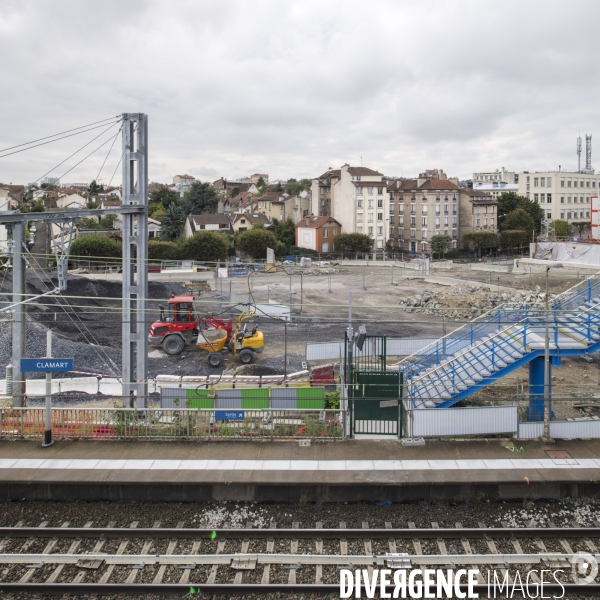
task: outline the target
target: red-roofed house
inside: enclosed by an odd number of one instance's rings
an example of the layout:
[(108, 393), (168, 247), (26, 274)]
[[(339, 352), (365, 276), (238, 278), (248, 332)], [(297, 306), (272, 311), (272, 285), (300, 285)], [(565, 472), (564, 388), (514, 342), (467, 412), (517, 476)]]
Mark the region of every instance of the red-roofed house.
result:
[(342, 224), (331, 216), (321, 216), (317, 217), (311, 215), (302, 219), (295, 225), (296, 231), (296, 246), (313, 250), (320, 253), (334, 252), (334, 238), (342, 232)]

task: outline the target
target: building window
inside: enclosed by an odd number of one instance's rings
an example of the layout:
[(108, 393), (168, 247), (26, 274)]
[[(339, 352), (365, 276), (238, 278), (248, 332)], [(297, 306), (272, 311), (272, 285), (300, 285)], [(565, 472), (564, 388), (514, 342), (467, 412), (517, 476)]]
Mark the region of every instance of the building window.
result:
[(573, 181), (573, 187), (577, 187), (577, 181), (579, 180), (575, 179)]
[(416, 229), (411, 229), (410, 232), (410, 236), (411, 238), (415, 238), (416, 236)]
[(357, 189), (357, 193), (358, 195), (362, 195), (363, 193), (363, 188), (362, 186), (358, 186)]
[(571, 187), (572, 186), (572, 182), (571, 178), (568, 178), (567, 181), (567, 187)]
[(551, 211), (547, 211), (546, 215), (547, 219), (551, 219)]
[(361, 179), (361, 175), (357, 175), (356, 178), (357, 181), (360, 181)]
[(416, 206), (415, 204), (411, 204), (411, 214), (415, 214), (416, 212)]
[(564, 220), (564, 215), (565, 215), (564, 211), (561, 211), (560, 214), (560, 219), (563, 220)]
[(338, 230), (337, 227), (334, 227), (333, 230), (333, 236), (336, 236), (338, 234)]
[(399, 218), (399, 225), (403, 226), (404, 224), (404, 218), (405, 217), (401, 216)]
[(435, 207), (436, 209), (436, 214), (440, 214), (440, 205), (436, 205)]
[(583, 188), (584, 186), (584, 181), (582, 178), (580, 181), (580, 187)]
[(404, 206), (405, 205), (401, 204), (399, 206), (399, 213), (402, 214), (404, 213)]
[(393, 212), (394, 214), (395, 206), (394, 204), (390, 204), (389, 207), (389, 211), (392, 215)]
[(422, 214), (427, 214), (428, 212), (428, 207), (427, 205), (423, 205), (422, 208)]
[(323, 243), (322, 244), (322, 252), (329, 252), (329, 242), (325, 242)]
[(547, 187), (551, 187), (552, 185), (552, 179), (551, 177), (547, 177), (546, 179), (547, 183)]
[(534, 181), (533, 185), (534, 187), (538, 187), (538, 179), (536, 176), (533, 181)]
[(373, 221), (373, 213), (368, 213), (368, 222), (372, 223)]
[(586, 211), (586, 218), (589, 218), (590, 215), (589, 211)]
[(368, 233), (369, 235), (373, 235), (373, 226), (369, 226), (368, 229)]
[(369, 195), (373, 194), (373, 187), (368, 187), (367, 190), (368, 188), (368, 193)]
[(567, 203), (571, 203), (571, 196), (567, 196)]
[(357, 232), (360, 233), (364, 232), (363, 231), (363, 227), (362, 226), (358, 226), (357, 228)]
[(428, 230), (424, 229), (422, 231), (422, 239), (425, 240), (427, 239), (427, 231)]
[(560, 203), (563, 204), (564, 204), (565, 199), (564, 195), (561, 195), (560, 199)]
[(447, 226), (448, 226), (448, 223), (449, 219), (450, 218), (446, 217), (444, 219), (444, 225)]
[(416, 217), (412, 216), (411, 216), (411, 223), (410, 221), (411, 226), (417, 225), (416, 224)]
[(404, 231), (403, 229), (399, 229), (398, 232), (398, 237), (404, 237)]
[(363, 207), (363, 203), (362, 199), (358, 199), (357, 202), (357, 206), (358, 208), (362, 208)]
[(329, 236), (329, 230), (328, 228), (324, 228), (323, 231), (323, 238), (328, 238)]
[(572, 219), (572, 211), (567, 211), (567, 218), (568, 220)]
[(552, 194), (548, 193), (547, 196), (547, 203), (551, 203), (552, 199)]
[(427, 217), (422, 217), (422, 226), (427, 226)]
[(592, 180), (592, 187), (595, 188), (596, 186), (596, 180)]
[(440, 226), (440, 219), (439, 217), (435, 219), (435, 224), (436, 228), (439, 228)]
[(534, 195), (534, 201), (537, 203), (539, 203), (539, 196), (536, 192)]
[(379, 194), (383, 194), (383, 187), (378, 187), (377, 189), (377, 193)]
[(377, 220), (379, 221), (383, 221), (383, 212), (378, 212), (377, 215)]
[(479, 226), (480, 224), (480, 220), (478, 217), (476, 220), (476, 226)]
[(383, 199), (379, 199), (378, 198), (377, 203), (378, 208), (382, 208), (383, 206)]
[(357, 214), (357, 223), (362, 223), (363, 219), (363, 215), (361, 214)]
[(543, 203), (545, 202), (545, 194), (540, 194), (540, 202)]
[(394, 218), (395, 217), (391, 216), (390, 215), (389, 220), (390, 225), (394, 225)]
[(377, 234), (379, 235), (383, 235), (383, 226), (378, 226), (377, 230)]

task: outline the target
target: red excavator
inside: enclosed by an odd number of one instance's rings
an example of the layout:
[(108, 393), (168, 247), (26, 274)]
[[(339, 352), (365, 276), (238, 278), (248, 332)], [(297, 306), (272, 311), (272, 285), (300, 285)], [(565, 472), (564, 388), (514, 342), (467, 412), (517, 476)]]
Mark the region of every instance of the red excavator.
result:
[(227, 321), (214, 317), (211, 312), (201, 319), (197, 314), (194, 307), (195, 296), (173, 296), (168, 301), (167, 306), (159, 305), (160, 311), (160, 319), (151, 325), (149, 335), (149, 343), (155, 345), (161, 345), (166, 353), (170, 355), (179, 355), (183, 350), (186, 343), (195, 343), (199, 332), (203, 330), (218, 329), (224, 329), (227, 333), (226, 344), (230, 341), (232, 330), (232, 318)]

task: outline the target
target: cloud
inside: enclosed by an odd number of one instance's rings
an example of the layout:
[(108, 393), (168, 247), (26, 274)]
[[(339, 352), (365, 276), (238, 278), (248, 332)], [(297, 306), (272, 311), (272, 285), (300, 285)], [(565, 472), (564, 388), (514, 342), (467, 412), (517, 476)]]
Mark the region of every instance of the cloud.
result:
[[(448, 173), (467, 178), (473, 171), (501, 167), (532, 170), (575, 164), (575, 138), (598, 122), (598, 82), (594, 74), (595, 32), (600, 6), (595, 0), (575, 0), (569, 4), (510, 0), (497, 4), (467, 0), (380, 0), (368, 3), (356, 0), (232, 1), (86, 0), (6, 0), (0, 6), (1, 108), (0, 149), (124, 112), (148, 112), (149, 120), (150, 179), (167, 181), (184, 170), (200, 178), (236, 177), (258, 171), (276, 177), (311, 177), (345, 162), (366, 164), (389, 174), (412, 176), (426, 168), (441, 167)], [(0, 181), (34, 181), (92, 137), (91, 133), (0, 160)], [(88, 181), (95, 177), (106, 155), (107, 146), (69, 174), (68, 180)], [(117, 143), (101, 176), (107, 182), (116, 167), (121, 152)]]

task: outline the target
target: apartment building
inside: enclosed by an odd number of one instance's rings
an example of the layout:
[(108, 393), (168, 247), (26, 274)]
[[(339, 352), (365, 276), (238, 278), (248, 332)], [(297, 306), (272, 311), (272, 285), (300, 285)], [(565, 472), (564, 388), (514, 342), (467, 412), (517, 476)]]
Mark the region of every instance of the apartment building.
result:
[(510, 192), (519, 193), (519, 187), (518, 183), (509, 183), (498, 181), (480, 182), (477, 183), (473, 182), (473, 189), (483, 193), (487, 193), (493, 198), (497, 200), (502, 194)]
[(388, 217), (389, 195), (386, 191), (387, 184), (382, 173), (366, 167), (352, 167), (346, 164), (339, 169), (330, 169), (318, 178), (314, 179), (311, 190), (312, 200), (312, 214), (320, 216), (333, 216), (341, 225), (345, 232), (356, 232), (370, 235), (373, 239), (373, 248), (383, 250), (389, 237), (389, 226)]
[(518, 193), (536, 202), (544, 209), (545, 217), (550, 220), (556, 220), (577, 221), (590, 219), (590, 197), (599, 195), (600, 189), (600, 175), (577, 172), (553, 171), (545, 171), (543, 172), (525, 172), (519, 175)]
[(480, 183), (485, 184), (495, 182), (499, 183), (501, 182), (509, 184), (513, 184), (518, 183), (518, 173), (508, 171), (503, 167), (499, 170), (497, 169), (492, 172), (479, 172), (473, 174), (473, 185)]
[(497, 212), (497, 200), (490, 195), (479, 190), (467, 188), (461, 188), (459, 195), (459, 203), (458, 207), (459, 219), (458, 243), (460, 244), (460, 240), (463, 234), (472, 231), (488, 231), (496, 233), (498, 231)]
[(425, 178), (410, 179), (401, 179), (394, 181), (387, 187), (389, 206), (387, 217), (389, 221), (389, 247), (393, 250), (415, 254), (429, 251), (429, 243), (433, 235), (450, 235), (453, 240), (453, 248), (458, 243), (459, 229), (459, 204), (460, 188), (451, 181)]

